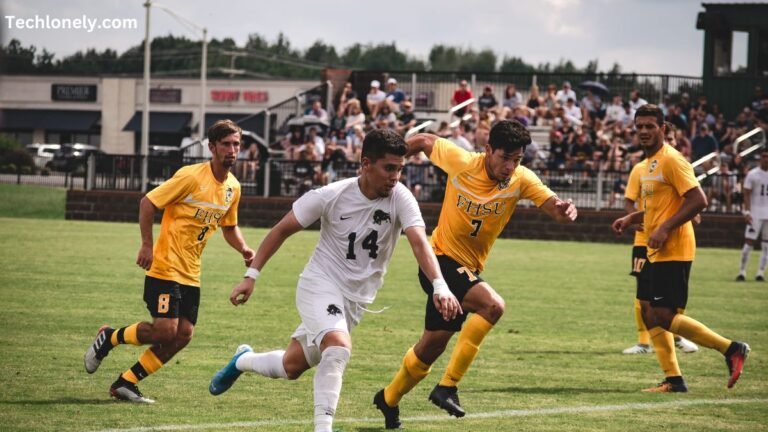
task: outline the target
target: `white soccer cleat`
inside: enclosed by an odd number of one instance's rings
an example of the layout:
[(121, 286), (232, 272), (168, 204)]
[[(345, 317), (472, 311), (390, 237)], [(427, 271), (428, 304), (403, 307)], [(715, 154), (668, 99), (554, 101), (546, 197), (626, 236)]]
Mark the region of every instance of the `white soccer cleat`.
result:
[(637, 344), (633, 346), (626, 349), (621, 352), (624, 354), (641, 354), (652, 353), (654, 352), (653, 348), (649, 345), (641, 344)]
[(698, 346), (694, 343), (682, 337), (678, 337), (675, 341), (675, 346), (683, 352), (686, 353), (693, 353), (699, 350)]
[(109, 340), (114, 329), (104, 324), (98, 331), (95, 339), (84, 355), (84, 362), (85, 370), (90, 374), (95, 373), (102, 361), (108, 354), (112, 347), (112, 346)]

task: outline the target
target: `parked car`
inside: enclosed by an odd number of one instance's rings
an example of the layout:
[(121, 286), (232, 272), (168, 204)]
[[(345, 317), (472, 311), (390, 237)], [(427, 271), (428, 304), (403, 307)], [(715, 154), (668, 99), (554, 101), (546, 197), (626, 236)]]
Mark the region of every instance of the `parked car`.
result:
[(77, 170), (80, 166), (84, 167), (88, 158), (91, 154), (105, 154), (97, 147), (85, 144), (74, 143), (62, 144), (60, 148), (54, 153), (52, 160), (47, 163), (46, 167), (56, 171), (64, 171), (69, 172)]
[(32, 156), (36, 167), (43, 168), (53, 159), (55, 152), (59, 150), (61, 146), (58, 144), (51, 144), (35, 143), (33, 144), (29, 144), (25, 146), (26, 151)]

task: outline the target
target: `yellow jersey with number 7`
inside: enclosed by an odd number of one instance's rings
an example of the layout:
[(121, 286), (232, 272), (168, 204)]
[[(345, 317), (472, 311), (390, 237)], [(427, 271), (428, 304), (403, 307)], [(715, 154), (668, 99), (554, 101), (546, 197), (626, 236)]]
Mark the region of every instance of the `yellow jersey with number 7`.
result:
[(485, 168), (486, 153), (467, 152), (446, 139), (438, 139), (433, 146), (429, 159), (448, 175), (444, 199), (437, 226), (432, 233), (432, 245), (436, 254), (449, 256), (470, 270), (479, 272), (483, 270), (486, 259), (495, 241), (511, 218), (520, 199), (529, 199), (538, 207), (555, 194), (530, 170), (523, 166), (517, 166), (508, 183), (502, 184), (489, 178)]
[(217, 181), (213, 174), (210, 162), (183, 167), (178, 170), (174, 176), (147, 194), (147, 198), (159, 209), (164, 209), (159, 237), (155, 241), (152, 266), (145, 274), (159, 279), (170, 280), (185, 285), (200, 286), (201, 255), (208, 239), (219, 226), (237, 226), (237, 211), (241, 192), (240, 185), (236, 178), (230, 173), (224, 182)]

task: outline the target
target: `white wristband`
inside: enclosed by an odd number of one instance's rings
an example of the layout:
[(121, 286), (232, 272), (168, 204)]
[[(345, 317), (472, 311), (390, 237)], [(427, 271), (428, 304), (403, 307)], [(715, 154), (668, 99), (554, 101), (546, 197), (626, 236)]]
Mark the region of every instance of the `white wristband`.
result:
[(444, 279), (436, 279), (432, 281), (433, 291), (433, 295), (437, 295), (438, 297), (442, 297), (447, 296), (451, 294), (451, 292), (447, 284)]
[(260, 272), (257, 268), (249, 267), (245, 273), (244, 278), (250, 278), (254, 280), (256, 280), (260, 274)]

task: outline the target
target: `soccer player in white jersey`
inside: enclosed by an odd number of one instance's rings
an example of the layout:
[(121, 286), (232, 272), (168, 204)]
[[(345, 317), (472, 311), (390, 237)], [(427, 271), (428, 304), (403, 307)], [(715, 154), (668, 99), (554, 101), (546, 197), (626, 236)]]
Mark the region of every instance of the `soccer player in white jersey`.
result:
[(761, 255), (756, 280), (765, 281), (765, 270), (768, 263), (768, 148), (763, 148), (760, 155), (759, 166), (749, 171), (743, 182), (744, 195), (743, 212), (746, 221), (745, 240), (741, 255), (740, 270), (736, 280), (744, 281), (746, 277), (746, 270), (750, 253), (754, 248), (754, 244), (758, 237), (762, 239)]
[(314, 381), (314, 417), (315, 431), (330, 432), (342, 385), (342, 376), (351, 354), (350, 332), (360, 321), (367, 305), (373, 302), (383, 280), (387, 265), (403, 229), (421, 269), (433, 281), (435, 306), (447, 322), (462, 314), (461, 306), (444, 281), (437, 259), (426, 237), (425, 226), (417, 202), (411, 193), (399, 180), (405, 161), (407, 146), (402, 137), (389, 130), (375, 130), (366, 136), (362, 147), (360, 176), (336, 182), (306, 194), (294, 202), (292, 210), (267, 234), (243, 280), (233, 288), (229, 301), (235, 306), (246, 303), (253, 292), (255, 280), (266, 263), (288, 237), (320, 220), (321, 224), (320, 240), (309, 262), (300, 275), (296, 292), (296, 305), (302, 322), (292, 335), (287, 349), (255, 354), (249, 345), (240, 345), (229, 363), (214, 375), (208, 390), (215, 395), (225, 392), (243, 372), (253, 372), (271, 378), (296, 379), (313, 366), (317, 366)]

